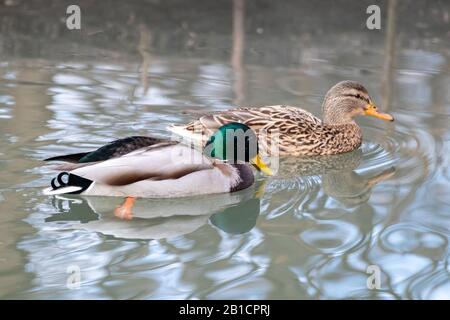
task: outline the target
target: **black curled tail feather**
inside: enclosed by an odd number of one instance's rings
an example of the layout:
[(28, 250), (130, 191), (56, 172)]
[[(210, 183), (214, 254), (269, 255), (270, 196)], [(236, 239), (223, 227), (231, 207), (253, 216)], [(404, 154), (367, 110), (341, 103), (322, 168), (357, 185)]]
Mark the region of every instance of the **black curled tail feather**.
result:
[(67, 172), (60, 172), (56, 177), (51, 180), (51, 186), (53, 191), (68, 187), (77, 187), (80, 189), (70, 192), (66, 192), (69, 194), (79, 194), (88, 189), (92, 185), (93, 181), (71, 173)]

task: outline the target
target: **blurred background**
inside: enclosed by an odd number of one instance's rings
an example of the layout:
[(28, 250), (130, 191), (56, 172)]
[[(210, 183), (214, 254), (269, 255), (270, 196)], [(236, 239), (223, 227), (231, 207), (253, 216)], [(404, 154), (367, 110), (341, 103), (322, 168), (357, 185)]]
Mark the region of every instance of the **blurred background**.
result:
[[(368, 1), (238, 0), (102, 1), (0, 0), (0, 298), (89, 298), (122, 299), (140, 298), (309, 299), (351, 298), (403, 299), (450, 299), (450, 204), (448, 193), (450, 186), (450, 2), (408, 0)], [(200, 112), (223, 110), (236, 105), (255, 106), (277, 104), (297, 105), (319, 116), (323, 96), (334, 83), (347, 79), (364, 83), (377, 104), (397, 119), (392, 125), (369, 119), (358, 120), (364, 131), (363, 148), (349, 154), (306, 164), (298, 159), (284, 159), (282, 173), (237, 196), (172, 201), (140, 200), (134, 220), (121, 222), (111, 213), (121, 199), (48, 198), (40, 194), (55, 172), (41, 160), (57, 154), (90, 150), (117, 138), (133, 135), (169, 136), (164, 127), (172, 123), (184, 123)], [(73, 3), (81, 8), (81, 30), (68, 30), (66, 8)], [(381, 8), (381, 30), (367, 29), (367, 6), (374, 4)], [(375, 265), (381, 269), (381, 289), (367, 287), (367, 266)], [(68, 289), (67, 282), (73, 265), (82, 271), (79, 289)]]

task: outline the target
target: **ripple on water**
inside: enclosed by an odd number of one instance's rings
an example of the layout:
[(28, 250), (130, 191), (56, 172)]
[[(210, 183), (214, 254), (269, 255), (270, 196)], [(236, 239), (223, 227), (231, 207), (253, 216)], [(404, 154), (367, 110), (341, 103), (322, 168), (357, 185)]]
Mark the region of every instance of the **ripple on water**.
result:
[(401, 223), (392, 225), (384, 229), (380, 235), (381, 246), (387, 251), (399, 253), (415, 253), (428, 256), (437, 260), (441, 258), (448, 248), (448, 242), (446, 237), (441, 234), (430, 229), (416, 224), (408, 223)]
[[(152, 230), (144, 230), (132, 239), (125, 239), (124, 221), (114, 220), (120, 232), (115, 235), (98, 228), (75, 230), (70, 221), (47, 221), (48, 217), (64, 211), (73, 219), (74, 210), (52, 206), (49, 199), (35, 196), (26, 206), (32, 214), (25, 220), (36, 229), (18, 240), (17, 245), (24, 257), (25, 267), (33, 282), (23, 296), (43, 298), (179, 298), (275, 298), (284, 293), (289, 298), (317, 297), (334, 298), (448, 298), (450, 263), (448, 252), (449, 206), (445, 191), (449, 181), (448, 109), (419, 112), (432, 92), (429, 88), (400, 100), (419, 103), (403, 108), (391, 106), (397, 122), (390, 124), (373, 119), (360, 119), (365, 140), (359, 153), (349, 153), (322, 163), (315, 161), (299, 164), (298, 159), (287, 164), (289, 169), (268, 181), (261, 205), (261, 216), (252, 229), (242, 234), (228, 234), (205, 217), (178, 221), (187, 230), (180, 233), (170, 233), (177, 221), (166, 218), (161, 240), (144, 240)], [(44, 158), (56, 154), (90, 149), (113, 139), (131, 134), (164, 134), (166, 125), (173, 122), (184, 123), (188, 118), (181, 114), (185, 106), (207, 111), (227, 109), (232, 101), (232, 70), (228, 65), (188, 59), (159, 58), (155, 56), (152, 60), (146, 85), (136, 62), (122, 65), (90, 64), (59, 64), (45, 92), (52, 100), (47, 104), (48, 120), (41, 120), (47, 125), (36, 141), (39, 146), (27, 148), (25, 156)], [(353, 66), (339, 68), (330, 63), (317, 60), (314, 67), (306, 66), (307, 76), (295, 71), (248, 67), (248, 103), (282, 100), (294, 105), (294, 100), (307, 107), (321, 104), (323, 92), (338, 78), (355, 75)], [(78, 264), (84, 275), (81, 290), (66, 290), (67, 268), (70, 264)], [(354, 174), (375, 174), (393, 166), (397, 172), (377, 188), (367, 187), (367, 180)], [(382, 290), (367, 291), (367, 264), (378, 264), (382, 271)], [(0, 118), (12, 118), (16, 98), (0, 94)], [(438, 191), (427, 185), (420, 190), (422, 184), (441, 172), (443, 177), (439, 182), (439, 202), (428, 196)], [(48, 169), (32, 171), (41, 176), (32, 187), (48, 181)], [(443, 65), (441, 60), (426, 73), (436, 74)], [(426, 82), (421, 81), (407, 88), (409, 93)], [(133, 221), (139, 227), (146, 227), (142, 217)], [(437, 57), (429, 55), (425, 62), (432, 63)], [(279, 77), (278, 86), (271, 82)], [(292, 285), (298, 276), (297, 287)]]
[(430, 273), (428, 272), (422, 276), (417, 278), (412, 281), (408, 288), (407, 295), (413, 299), (430, 300), (450, 300), (450, 271), (440, 268), (435, 271)]
[(401, 297), (411, 297), (416, 298), (426, 293), (425, 286), (433, 287), (436, 283), (441, 283), (439, 274), (446, 268), (442, 262), (448, 251), (448, 238), (445, 234), (441, 233), (430, 227), (411, 222), (403, 222), (387, 226), (379, 235), (379, 243), (373, 247), (369, 256), (371, 263), (379, 267), (383, 274), (387, 275), (388, 279), (382, 281), (382, 289), (389, 289), (390, 292), (394, 292)]
[(304, 231), (300, 235), (300, 239), (314, 251), (318, 251), (325, 254), (339, 255), (348, 251), (353, 247), (355, 247), (363, 238), (363, 236), (356, 225), (344, 221), (336, 220), (335, 221), (329, 220), (324, 221), (318, 221), (311, 227)]
[(270, 181), (266, 187), (266, 194), (271, 196), (263, 198), (261, 210), (266, 213), (266, 219), (272, 219), (281, 216), (289, 212), (294, 212), (295, 214), (300, 207), (307, 201), (313, 201), (317, 195), (320, 188), (320, 178), (316, 176), (311, 176), (307, 177), (297, 177), (289, 179), (274, 179)]
[(362, 148), (364, 156), (361, 167), (359, 168), (362, 172), (387, 166), (394, 166), (396, 170), (395, 178), (390, 181), (399, 185), (414, 185), (419, 181), (425, 179), (434, 169), (436, 165), (436, 151), (439, 141), (427, 131), (414, 125), (408, 126), (408, 121), (403, 119), (403, 114), (399, 112), (395, 116), (400, 120), (393, 125), (395, 129), (391, 131), (388, 127), (384, 128), (377, 127), (372, 123), (368, 126), (363, 127), (365, 139)]
[(404, 215), (404, 219), (409, 221), (412, 223), (416, 223), (420, 220), (420, 224), (425, 226), (440, 233), (445, 234), (450, 232), (450, 212), (448, 204), (444, 202), (438, 201), (433, 197), (430, 196), (430, 203), (418, 207), (412, 208), (406, 213)]

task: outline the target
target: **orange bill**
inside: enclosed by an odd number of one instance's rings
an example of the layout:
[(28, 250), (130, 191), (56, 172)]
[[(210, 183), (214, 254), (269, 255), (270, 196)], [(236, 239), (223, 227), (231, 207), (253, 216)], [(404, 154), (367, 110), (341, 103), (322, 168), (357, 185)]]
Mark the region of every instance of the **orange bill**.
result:
[(371, 116), (387, 121), (394, 121), (394, 118), (390, 114), (384, 113), (378, 111), (376, 106), (371, 102), (365, 107), (365, 115), (370, 116)]

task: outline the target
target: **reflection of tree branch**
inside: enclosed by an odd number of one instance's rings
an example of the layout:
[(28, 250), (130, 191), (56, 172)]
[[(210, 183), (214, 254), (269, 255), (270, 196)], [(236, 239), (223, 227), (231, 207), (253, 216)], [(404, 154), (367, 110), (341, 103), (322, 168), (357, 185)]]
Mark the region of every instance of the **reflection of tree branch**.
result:
[[(55, 87), (53, 80), (60, 64), (55, 63), (53, 68), (46, 67), (47, 61), (32, 58), (22, 59), (18, 56), (6, 61), (12, 62), (10, 68), (0, 68), (0, 78), (2, 82), (2, 97), (6, 94), (12, 97), (13, 105), (4, 107), (12, 113), (10, 119), (1, 122), (0, 133), (3, 138), (0, 145), (3, 160), (1, 165), (2, 169), (2, 179), (0, 183), (1, 194), (4, 198), (0, 203), (0, 212), (2, 212), (2, 227), (0, 231), (0, 242), (2, 246), (1, 267), (5, 270), (10, 270), (29, 263), (28, 257), (20, 246), (14, 246), (34, 232), (33, 227), (25, 222), (21, 228), (8, 228), (6, 223), (15, 219), (20, 222), (28, 216), (28, 210), (18, 209), (18, 204), (26, 203), (30, 210), (41, 203), (33, 197), (25, 201), (24, 194), (30, 192), (25, 190), (18, 191), (25, 188), (22, 184), (27, 184), (33, 179), (37, 178), (35, 170), (30, 173), (30, 168), (42, 165), (36, 158), (29, 155), (30, 151), (37, 152), (44, 143), (39, 138), (55, 131), (49, 123), (54, 119), (53, 109), (46, 107), (55, 102), (53, 95), (48, 93)], [(26, 288), (29, 284), (29, 278), (21, 272), (13, 272), (6, 277), (2, 277), (2, 288)], [(14, 69), (14, 77), (7, 80), (6, 74)], [(7, 142), (8, 137), (17, 137), (16, 140)], [(4, 297), (4, 290), (1, 296)]]
[(385, 49), (386, 51), (385, 53), (384, 68), (382, 83), (382, 106), (384, 110), (388, 111), (390, 105), (392, 89), (393, 67), (395, 55), (396, 26), (396, 18), (397, 0), (389, 0), (388, 3), (387, 34)]
[(244, 36), (245, 34), (245, 28), (244, 24), (245, 14), (245, 0), (233, 0), (233, 10), (232, 14), (233, 22), (233, 42), (231, 56), (231, 64), (233, 69), (234, 77), (234, 81), (233, 88), (235, 96), (235, 105), (241, 105), (245, 98), (245, 70), (243, 64), (243, 59), (245, 40)]
[(145, 95), (147, 92), (149, 87), (148, 78), (148, 69), (150, 65), (151, 56), (148, 50), (150, 45), (151, 33), (144, 25), (141, 25), (139, 29), (140, 37), (138, 47), (138, 51), (142, 57), (142, 61), (140, 69), (141, 73), (141, 84), (143, 88), (143, 94)]
[[(397, 2), (397, 0), (388, 0), (388, 7), (387, 29), (386, 42), (386, 50), (382, 83), (383, 107), (387, 112), (390, 107), (392, 88), (392, 84), (394, 76), (395, 49), (396, 35)], [(400, 201), (392, 210), (387, 220), (384, 224), (386, 226), (397, 223), (400, 219), (400, 217), (409, 205), (414, 202), (414, 197), (421, 184), (412, 184), (412, 189), (407, 196), (403, 197)], [(417, 150), (407, 150), (405, 151), (410, 157), (415, 157), (423, 161), (425, 170), (422, 176), (418, 180), (422, 181), (430, 174), (429, 169), (430, 160), (425, 153)], [(395, 128), (390, 126), (388, 130), (387, 134), (391, 134)], [(399, 188), (395, 191), (399, 193)]]

